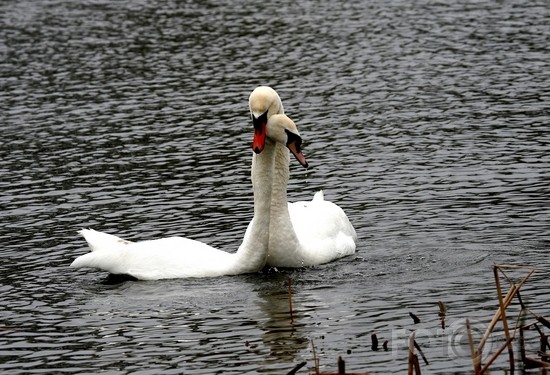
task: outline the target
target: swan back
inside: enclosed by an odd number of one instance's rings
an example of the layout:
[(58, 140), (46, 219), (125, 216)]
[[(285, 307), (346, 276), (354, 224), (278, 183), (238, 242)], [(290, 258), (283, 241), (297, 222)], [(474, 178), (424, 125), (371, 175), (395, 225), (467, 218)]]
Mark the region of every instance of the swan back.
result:
[(130, 243), (132, 242), (124, 240), (119, 237), (105, 233), (96, 231), (92, 229), (83, 229), (77, 232), (82, 235), (88, 243), (91, 251), (99, 251), (103, 249), (114, 248), (118, 248)]
[(289, 211), (291, 220), (302, 251), (300, 252), (302, 265), (313, 265), (326, 263), (351, 254), (355, 253), (357, 237), (356, 232), (342, 208), (332, 202), (324, 200), (322, 191), (316, 193), (311, 201), (307, 202), (302, 201), (288, 204)]
[[(200, 277), (208, 277), (241, 273), (241, 267), (245, 268), (245, 263), (237, 263), (236, 254), (227, 253), (213, 248), (201, 242), (186, 238), (178, 237), (170, 237), (161, 239), (136, 242), (128, 242), (127, 244), (100, 248), (76, 258), (71, 267), (80, 268), (87, 267), (100, 269), (113, 274), (122, 274), (129, 275), (141, 280), (153, 280), (171, 278)], [(102, 237), (105, 233), (94, 231), (84, 234), (90, 247), (97, 246)], [(258, 269), (258, 265), (252, 265), (253, 272)]]

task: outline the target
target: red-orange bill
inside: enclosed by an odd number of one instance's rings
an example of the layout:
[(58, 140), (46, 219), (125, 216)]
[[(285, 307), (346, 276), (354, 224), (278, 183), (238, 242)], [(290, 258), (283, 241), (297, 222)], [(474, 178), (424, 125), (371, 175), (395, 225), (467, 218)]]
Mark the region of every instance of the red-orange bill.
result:
[(295, 157), (297, 160), (303, 167), (308, 168), (308, 163), (305, 158), (305, 157), (301, 151), (300, 151), (295, 142), (291, 142), (287, 146), (291, 152)]
[(262, 122), (259, 126), (254, 126), (254, 136), (252, 144), (252, 148), (255, 153), (257, 154), (263, 151), (265, 145), (266, 131), (266, 122)]

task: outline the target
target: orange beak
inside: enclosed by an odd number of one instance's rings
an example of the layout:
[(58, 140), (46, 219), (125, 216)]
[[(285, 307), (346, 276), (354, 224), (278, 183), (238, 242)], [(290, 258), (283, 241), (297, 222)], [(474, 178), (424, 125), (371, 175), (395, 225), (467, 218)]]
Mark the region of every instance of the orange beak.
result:
[(296, 159), (303, 167), (308, 168), (308, 163), (300, 149), (300, 146), (295, 143), (297, 142), (294, 142), (287, 145), (287, 146)]
[(303, 167), (308, 168), (308, 164), (305, 157), (301, 151), (302, 138), (298, 135), (286, 130), (287, 138), (288, 136), (287, 146), (290, 151), (295, 157), (297, 160)]
[(254, 128), (254, 136), (252, 144), (252, 148), (255, 153), (258, 154), (262, 152), (265, 146), (266, 133), (267, 117), (267, 111), (257, 118), (253, 114), (252, 117)]

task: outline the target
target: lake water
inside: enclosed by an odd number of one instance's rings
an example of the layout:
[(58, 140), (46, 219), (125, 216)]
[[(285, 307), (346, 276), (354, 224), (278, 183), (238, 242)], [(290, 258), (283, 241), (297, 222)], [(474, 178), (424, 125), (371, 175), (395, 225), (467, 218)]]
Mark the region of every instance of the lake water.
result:
[[(463, 323), (469, 317), (477, 341), (494, 313), (497, 303), (492, 264), (524, 264), (538, 268), (522, 289), (522, 298), (532, 312), (550, 319), (550, 26), (550, 8), (546, 1), (361, 1), (338, 4), (331, 1), (270, 2), (254, 1), (23, 1), (0, 2), (0, 243), (0, 372), (12, 374), (49, 373), (160, 374), (286, 374), (302, 361), (308, 364), (297, 373), (306, 375), (313, 366), (312, 340), (323, 371), (335, 371), (338, 356), (345, 358), (347, 370), (398, 373), (407, 371), (407, 339), (413, 329), (430, 365), (421, 362), (422, 374), (471, 374), (472, 366)], [(180, 234), (234, 252), (252, 215), (252, 196), (249, 178), (252, 130), (247, 107), (248, 94), (260, 83), (274, 87), (282, 97), (287, 114), (298, 123), (310, 169), (291, 164), (290, 201), (309, 199), (319, 189), (345, 210), (359, 234), (357, 255), (322, 266), (221, 278), (109, 283), (104, 272), (68, 268), (74, 258), (89, 251), (76, 231), (87, 226), (136, 241)], [(371, 334), (388, 343), (389, 351), (371, 349)], [(501, 373), (508, 367), (506, 352), (495, 362), (492, 373)], [(438, 300), (447, 305), (446, 329), (440, 328)], [(494, 349), (504, 341), (501, 325), (487, 347)], [(289, 316), (288, 277), (292, 279), (293, 316)], [(508, 318), (513, 322), (519, 309), (515, 301)], [(527, 273), (524, 269), (511, 272), (518, 279)], [(529, 348), (536, 358), (537, 343), (532, 340)], [(409, 313), (417, 315), (422, 322), (414, 325)]]

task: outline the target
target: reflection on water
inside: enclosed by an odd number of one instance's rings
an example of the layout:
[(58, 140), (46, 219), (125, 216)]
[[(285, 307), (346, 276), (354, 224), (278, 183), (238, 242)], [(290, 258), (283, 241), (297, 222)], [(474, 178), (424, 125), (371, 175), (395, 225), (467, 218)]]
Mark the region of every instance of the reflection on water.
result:
[(267, 290), (260, 290), (258, 294), (260, 298), (258, 303), (262, 311), (267, 319), (261, 323), (261, 328), (263, 331), (262, 340), (266, 346), (270, 349), (269, 356), (269, 361), (291, 363), (297, 360), (297, 355), (308, 346), (309, 340), (304, 331), (304, 323), (300, 322), (307, 316), (307, 311), (290, 309), (288, 290), (284, 290), (284, 279), (276, 274), (274, 278), (280, 288)]
[[(312, 365), (311, 339), (324, 369), (334, 370), (337, 356), (344, 355), (348, 369), (385, 373), (406, 371), (406, 338), (414, 328), (430, 364), (421, 368), (427, 374), (471, 373), (471, 361), (462, 343), (464, 318), (483, 328), (496, 309), (492, 263), (534, 264), (539, 268), (524, 287), (522, 296), (531, 310), (548, 318), (549, 175), (550, 171), (548, 7), (542, 0), (523, 4), (489, 1), (456, 3), (360, 1), (335, 7), (331, 2), (256, 3), (252, 2), (90, 1), (43, 0), (0, 3), (0, 131), (1, 278), (0, 285), (0, 370), (11, 373), (182, 373), (206, 374), (285, 373), (304, 360)], [(105, 284), (102, 272), (68, 269), (71, 260), (87, 251), (77, 229), (91, 227), (136, 240), (181, 234), (234, 252), (253, 213), (249, 174), (251, 134), (247, 111), (247, 96), (257, 84), (270, 84), (280, 92), (287, 112), (299, 125), (310, 170), (292, 164), (289, 192), (293, 200), (309, 199), (319, 187), (345, 210), (359, 233), (358, 255), (321, 267), (214, 279)], [(449, 329), (440, 330), (438, 300), (447, 304)], [(390, 351), (371, 351), (371, 334), (389, 342)], [(293, 319), (288, 315), (287, 278), (293, 279)], [(420, 326), (414, 326), (409, 311), (421, 318)], [(508, 367), (503, 359), (495, 368)]]

